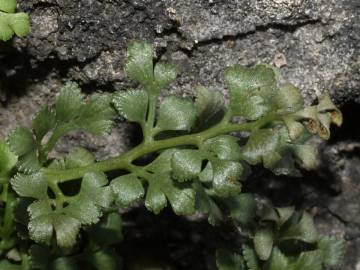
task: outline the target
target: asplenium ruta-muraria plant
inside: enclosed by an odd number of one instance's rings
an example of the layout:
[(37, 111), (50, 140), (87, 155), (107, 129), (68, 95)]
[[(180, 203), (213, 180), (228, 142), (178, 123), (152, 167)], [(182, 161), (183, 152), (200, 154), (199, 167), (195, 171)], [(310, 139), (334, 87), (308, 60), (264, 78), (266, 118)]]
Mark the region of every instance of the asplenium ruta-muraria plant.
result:
[(16, 0), (0, 0), (0, 40), (5, 41), (9, 40), (15, 34), (20, 37), (24, 36), (28, 34), (30, 29), (29, 22), (29, 18), (27, 14), (22, 12), (15, 13), (17, 2)]
[[(236, 65), (225, 70), (225, 79), (231, 98), (226, 102), (220, 92), (201, 87), (197, 88), (195, 100), (164, 94), (160, 101), (159, 94), (175, 80), (178, 70), (172, 65), (153, 61), (153, 46), (136, 41), (129, 48), (125, 70), (128, 76), (139, 84), (139, 88), (120, 91), (113, 94), (96, 94), (89, 99), (84, 97), (76, 84), (68, 83), (61, 89), (55, 104), (40, 110), (29, 127), (18, 127), (0, 144), (1, 208), (0, 248), (1, 254), (0, 269), (120, 269), (121, 261), (114, 247), (122, 240), (120, 208), (127, 208), (143, 203), (149, 211), (158, 214), (166, 207), (171, 207), (175, 214), (188, 216), (199, 212), (205, 214), (211, 224), (215, 226), (226, 221), (241, 227), (244, 240), (241, 246), (220, 247), (214, 255), (218, 269), (225, 270), (316, 270), (338, 265), (343, 255), (344, 242), (331, 237), (318, 235), (312, 217), (306, 212), (296, 212), (292, 207), (276, 208), (265, 205), (260, 208), (252, 193), (242, 193), (242, 186), (253, 165), (261, 164), (276, 174), (290, 174), (296, 170), (296, 163), (307, 169), (314, 168), (316, 161), (316, 149), (306, 142), (314, 134), (328, 140), (330, 124), (341, 125), (342, 115), (326, 93), (320, 97), (317, 105), (305, 106), (298, 89), (289, 84), (278, 86), (277, 73), (271, 66), (261, 65), (249, 68)], [(87, 149), (75, 148), (62, 158), (54, 159), (50, 155), (59, 139), (66, 134), (78, 130), (100, 135), (110, 132), (116, 115), (140, 124), (143, 134), (142, 142), (129, 151), (118, 156), (99, 161)], [(140, 157), (143, 165), (138, 165)]]

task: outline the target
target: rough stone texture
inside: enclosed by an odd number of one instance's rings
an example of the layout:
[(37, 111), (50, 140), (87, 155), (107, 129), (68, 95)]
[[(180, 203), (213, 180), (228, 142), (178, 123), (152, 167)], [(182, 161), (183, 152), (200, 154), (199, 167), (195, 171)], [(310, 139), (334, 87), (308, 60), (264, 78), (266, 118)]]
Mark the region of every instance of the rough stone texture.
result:
[[(336, 130), (332, 140), (322, 145), (322, 163), (317, 171), (289, 184), (280, 184), (279, 180), (274, 180), (272, 187), (279, 200), (284, 189), (296, 194), (291, 200), (284, 200), (311, 210), (315, 215), (319, 229), (324, 232), (344, 236), (348, 243), (348, 252), (343, 270), (360, 269), (360, 222), (359, 185), (360, 173), (359, 142), (360, 134), (357, 117), (360, 113), (360, 2), (355, 0), (163, 0), (19, 0), (19, 7), (31, 15), (32, 33), (24, 39), (15, 39), (12, 43), (0, 44), (0, 134), (5, 135), (18, 123), (29, 125), (31, 118), (40, 106), (53, 100), (59, 86), (69, 79), (79, 82), (89, 94), (98, 89), (109, 91), (126, 88), (132, 84), (126, 77), (122, 69), (127, 45), (131, 40), (142, 39), (155, 43), (157, 58), (175, 63), (183, 70), (177, 81), (170, 89), (175, 93), (192, 95), (195, 86), (201, 84), (223, 90), (223, 72), (226, 67), (237, 63), (251, 65), (262, 62), (276, 65), (281, 68), (283, 79), (291, 82), (299, 87), (308, 104), (314, 102), (316, 96), (325, 90), (329, 90), (334, 100), (345, 113), (345, 124), (343, 128)], [(120, 122), (108, 140), (91, 138), (81, 134), (73, 134), (62, 141), (57, 150), (61, 153), (77, 142), (89, 148), (100, 158), (125, 151), (133, 142), (128, 136), (137, 132), (133, 127)], [(281, 183), (294, 179), (280, 179)]]

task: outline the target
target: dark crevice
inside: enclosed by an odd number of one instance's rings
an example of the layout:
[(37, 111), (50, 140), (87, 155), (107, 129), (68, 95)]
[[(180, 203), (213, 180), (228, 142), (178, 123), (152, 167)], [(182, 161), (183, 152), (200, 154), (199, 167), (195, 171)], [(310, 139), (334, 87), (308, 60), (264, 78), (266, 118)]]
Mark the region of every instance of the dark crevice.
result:
[(179, 45), (179, 40), (183, 40), (186, 41), (179, 29), (180, 25), (178, 22), (172, 21), (171, 27), (165, 28), (161, 33), (157, 33), (155, 37), (164, 38), (175, 34), (178, 40), (176, 41), (168, 40), (166, 48), (161, 48), (162, 50), (157, 54), (159, 59), (162, 58), (160, 57), (170, 51), (179, 51), (183, 53), (188, 57), (191, 58), (194, 47), (194, 44), (191, 44), (189, 48), (185, 48), (185, 47)]
[(203, 40), (198, 42), (194, 44), (193, 48), (190, 50), (194, 50), (200, 47), (206, 46), (212, 44), (220, 44), (224, 42), (237, 40), (238, 39), (243, 39), (258, 32), (265, 32), (271, 29), (275, 29), (280, 30), (283, 32), (289, 33), (293, 33), (298, 29), (305, 26), (310, 25), (315, 25), (321, 22), (319, 19), (315, 19), (317, 20), (309, 20), (307, 21), (294, 24), (270, 23), (265, 25), (257, 26), (256, 25), (255, 29), (244, 33), (239, 33), (235, 35), (226, 35), (220, 38), (216, 37), (207, 40)]
[(107, 173), (106, 174), (109, 180), (110, 179), (114, 179), (116, 178), (130, 173), (129, 171), (125, 170), (115, 170)]
[(75, 179), (77, 180), (73, 180), (62, 183), (59, 183), (59, 187), (63, 194), (67, 196), (74, 196), (78, 194), (80, 192), (81, 184), (82, 181), (79, 179)]
[(58, 8), (59, 6), (58, 1), (32, 1), (22, 0), (18, 0), (18, 4), (19, 10), (26, 12), (31, 12), (31, 11), (44, 9), (51, 8)]
[(173, 34), (177, 35), (178, 37), (182, 37), (182, 35), (180, 31), (179, 30), (180, 24), (178, 22), (172, 21), (172, 23), (171, 27), (163, 29), (161, 33), (157, 33), (156, 36), (162, 38), (169, 36)]
[(257, 26), (255, 30), (255, 32), (260, 31), (267, 31), (270, 29), (275, 29), (280, 30), (284, 32), (291, 33), (293, 33), (298, 30), (298, 29), (308, 25), (315, 25), (321, 22), (321, 20), (319, 19), (311, 19), (313, 20), (309, 20), (301, 22), (294, 24), (275, 23), (271, 23), (261, 26)]
[[(2, 100), (3, 104), (13, 96), (21, 96), (25, 94), (24, 89), (27, 89), (30, 84), (37, 81), (43, 81), (53, 72), (55, 77), (62, 78), (69, 78), (69, 70), (74, 67), (79, 67), (79, 69), (83, 69), (88, 64), (96, 60), (100, 56), (101, 52), (83, 62), (80, 62), (75, 59), (63, 60), (51, 55), (44, 61), (33, 64), (30, 55), (26, 52), (16, 50), (10, 43), (8, 46), (4, 46), (0, 52), (2, 57), (1, 59), (0, 74), (2, 78), (0, 84), (2, 95)], [(96, 81), (95, 81), (84, 84), (79, 83), (85, 92), (93, 92), (94, 89), (108, 91), (113, 89), (112, 83), (108, 83), (104, 85), (98, 85)]]
[(59, 5), (57, 3), (45, 2), (39, 1), (41, 2), (37, 2), (32, 5), (32, 9), (35, 10), (51, 8), (59, 8)]
[(360, 141), (360, 129), (359, 120), (358, 116), (360, 115), (360, 104), (351, 101), (344, 104), (340, 109), (343, 115), (344, 122), (340, 128), (335, 128), (337, 127), (332, 128), (332, 132), (331, 137), (329, 141), (330, 145), (340, 141), (352, 140), (356, 141)]
[(49, 198), (54, 199), (56, 198), (56, 196), (51, 188), (48, 188), (47, 190), (47, 194)]
[[(20, 69), (16, 69), (17, 65), (15, 63), (12, 69), (10, 66), (10, 70), (14, 70), (14, 74), (7, 74), (1, 82), (2, 84), (2, 89), (4, 92), (6, 97), (5, 100), (7, 100), (13, 96), (21, 96), (25, 94), (24, 89), (27, 89), (29, 85), (36, 81), (42, 81), (50, 74), (55, 71), (59, 74), (59, 77), (63, 77), (66, 72), (65, 71), (70, 67), (75, 65), (75, 63), (70, 61), (58, 61), (54, 59), (48, 59), (36, 67), (31, 67), (30, 62), (24, 62)], [(26, 55), (23, 59), (29, 59)]]
[(133, 123), (131, 125), (131, 131), (130, 129), (131, 134), (130, 141), (131, 146), (135, 147), (136, 146), (140, 144), (143, 140), (143, 134), (142, 129), (140, 125), (141, 124)]
[(349, 224), (349, 222), (345, 220), (340, 216), (332, 211), (328, 208), (326, 208), (329, 214), (341, 223), (346, 226), (350, 225)]
[(164, 209), (158, 216), (148, 212), (144, 207), (142, 207), (123, 214), (124, 226), (124, 240), (122, 243), (120, 252), (124, 259), (125, 264), (123, 269), (135, 269), (135, 264), (138, 269), (152, 268), (161, 269), (207, 269), (208, 259), (213, 259), (216, 247), (225, 245), (230, 242), (223, 239), (231, 236), (233, 241), (236, 237), (233, 232), (228, 232), (224, 233), (225, 228), (214, 227), (209, 224), (206, 219), (190, 222), (187, 219), (174, 215), (169, 208)]
[(360, 239), (360, 231), (359, 233), (348, 235), (345, 236), (345, 241), (351, 242), (356, 241)]
[(278, 207), (293, 205), (297, 208), (302, 209), (305, 207), (311, 207), (320, 203), (326, 205), (326, 201), (341, 193), (341, 189), (336, 186), (337, 182), (330, 171), (324, 170), (311, 171), (301, 170), (301, 177), (286, 175), (274, 175), (272, 172), (258, 166), (253, 168), (252, 173), (244, 184), (243, 191), (257, 194), (268, 199)]

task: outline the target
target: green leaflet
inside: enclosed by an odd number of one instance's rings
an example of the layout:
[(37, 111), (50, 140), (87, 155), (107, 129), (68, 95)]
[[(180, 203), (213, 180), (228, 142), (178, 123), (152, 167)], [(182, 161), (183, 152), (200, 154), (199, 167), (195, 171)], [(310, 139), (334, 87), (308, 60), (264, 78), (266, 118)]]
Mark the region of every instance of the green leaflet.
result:
[(156, 88), (159, 91), (167, 87), (176, 79), (177, 73), (177, 69), (174, 65), (166, 63), (157, 63), (155, 67), (154, 72), (155, 82)]
[(44, 177), (42, 173), (37, 173), (29, 175), (21, 174), (16, 175), (12, 180), (11, 178), (11, 183), (14, 190), (21, 196), (25, 197), (29, 197), (39, 199), (43, 199), (47, 198), (47, 192), (48, 186), (46, 178)]
[(17, 36), (22, 37), (28, 34), (30, 30), (29, 22), (29, 18), (27, 14), (25, 13), (18, 13), (14, 14), (8, 14), (8, 21), (9, 25)]
[(77, 270), (78, 268), (78, 266), (73, 258), (69, 257), (60, 257), (53, 261), (53, 262), (51, 266), (51, 269), (58, 270)]
[(302, 270), (306, 269), (317, 270), (321, 270), (322, 268), (321, 262), (322, 262), (320, 254), (318, 251), (308, 251), (310, 252), (305, 252), (301, 253), (301, 254), (295, 263), (293, 264), (292, 269), (295, 270)]
[(292, 153), (287, 153), (288, 150), (283, 150), (283, 156), (278, 156), (279, 160), (274, 164), (273, 164), (268, 168), (276, 175), (288, 175), (299, 176), (299, 170), (296, 168), (294, 158), (291, 154)]
[(0, 0), (0, 10), (8, 13), (12, 13), (15, 12), (16, 6), (17, 5), (16, 0)]
[(331, 122), (337, 125), (337, 126), (341, 126), (343, 121), (343, 118), (341, 113), (339, 109), (335, 106), (331, 100), (330, 96), (328, 92), (325, 92), (324, 94), (319, 97), (319, 104), (315, 107), (317, 107), (317, 111), (321, 114), (331, 113), (330, 114)]
[(326, 140), (330, 138), (330, 124), (333, 123), (339, 126), (341, 125), (343, 120), (341, 113), (332, 102), (328, 93), (326, 93), (319, 97), (319, 104), (311, 107), (307, 107), (294, 113), (289, 115), (293, 121), (302, 121), (305, 125), (309, 132), (313, 134), (318, 134), (322, 138)]
[(327, 113), (323, 114), (319, 114), (318, 117), (319, 122), (318, 131), (319, 136), (324, 139), (327, 140), (330, 138), (330, 131), (331, 117), (330, 113)]
[(17, 165), (19, 169), (19, 171), (26, 173), (32, 173), (36, 172), (40, 169), (40, 165), (39, 158), (37, 151), (34, 149), (31, 150), (31, 151), (24, 155), (19, 157)]
[(115, 244), (121, 242), (123, 238), (122, 229), (122, 219), (119, 213), (115, 212), (110, 213), (103, 216), (99, 223), (93, 225), (87, 232), (89, 236), (93, 242), (100, 246), (105, 246)]
[[(59, 133), (59, 137), (72, 130), (84, 130), (94, 134), (103, 134), (108, 132), (112, 126), (113, 111), (110, 106), (111, 98), (107, 95), (94, 95), (89, 101), (85, 102), (83, 101), (83, 97), (77, 84), (73, 83), (67, 83), (61, 90), (53, 111), (56, 119), (56, 128), (54, 132)], [(50, 114), (46, 114), (51, 118), (43, 121), (49, 121), (51, 122), (54, 116)]]
[(314, 168), (316, 165), (316, 153), (311, 145), (304, 145), (301, 139), (293, 140), (290, 137), (289, 131), (284, 127), (273, 127), (275, 128), (261, 129), (254, 131), (243, 148), (242, 151), (243, 159), (252, 165), (262, 162), (265, 168), (271, 169), (276, 174), (291, 174), (296, 175), (297, 171), (295, 167), (295, 159), (304, 167), (308, 169)]
[(30, 173), (39, 170), (40, 166), (38, 159), (38, 153), (37, 144), (30, 130), (24, 127), (18, 127), (9, 135), (7, 140), (11, 150), (18, 156), (18, 166), (20, 170), (26, 173)]
[(199, 175), (199, 180), (204, 183), (211, 183), (213, 181), (214, 173), (213, 168), (211, 162), (207, 162), (205, 167), (201, 172)]
[(0, 184), (5, 183), (7, 182), (10, 176), (10, 172), (17, 162), (17, 156), (11, 151), (9, 147), (5, 141), (0, 139)]
[(274, 222), (276, 226), (276, 232), (273, 233), (277, 235), (278, 241), (285, 241), (289, 240), (302, 241), (308, 243), (315, 243), (318, 239), (318, 235), (312, 218), (309, 214), (305, 212), (300, 215), (299, 213), (295, 212), (293, 207), (274, 208), (266, 206), (262, 214), (262, 220), (268, 222)]
[(35, 269), (46, 269), (50, 263), (51, 259), (51, 255), (49, 250), (46, 246), (36, 245), (32, 245), (29, 252), (30, 254), (30, 258), (31, 266)]
[(176, 77), (177, 73), (176, 67), (170, 64), (162, 63), (157, 63), (154, 70), (153, 61), (153, 46), (146, 43), (140, 42), (134, 42), (129, 46), (128, 51), (128, 58), (125, 66), (125, 70), (128, 76), (132, 79), (138, 82), (143, 85), (146, 90), (153, 94), (158, 94), (162, 89), (167, 87)]
[(225, 197), (233, 196), (241, 192), (241, 185), (239, 181), (242, 175), (243, 169), (242, 165), (238, 162), (219, 160), (215, 160), (212, 162), (213, 170), (213, 176), (214, 174), (213, 183), (213, 187), (218, 196)]
[(333, 267), (340, 266), (341, 261), (344, 259), (345, 251), (345, 241), (342, 239), (337, 239), (333, 237), (324, 236), (322, 237), (321, 237), (318, 243), (318, 248), (321, 253), (322, 259), (325, 265), (329, 267)]
[(273, 232), (269, 229), (261, 229), (256, 232), (256, 233), (254, 237), (254, 247), (256, 252), (261, 260), (268, 260), (271, 254), (273, 246), (274, 240)]
[(228, 198), (225, 202), (227, 205), (230, 211), (230, 217), (238, 222), (243, 225), (249, 225), (253, 222), (256, 215), (256, 209), (257, 207), (256, 202), (254, 198), (255, 197), (248, 193), (243, 193), (236, 196)]
[(269, 260), (269, 264), (267, 268), (269, 270), (289, 270), (289, 261), (287, 257), (276, 247), (274, 247), (271, 256)]
[(247, 93), (251, 94), (255, 92), (257, 96), (268, 97), (273, 97), (274, 93), (277, 82), (276, 81), (276, 75), (272, 67), (265, 65), (258, 65), (252, 68), (249, 68), (238, 65), (234, 65), (236, 66), (231, 67), (226, 70), (225, 79), (231, 91), (235, 92), (231, 94)]
[(157, 214), (166, 206), (166, 199), (169, 201), (175, 214), (180, 215), (192, 215), (195, 211), (195, 193), (193, 189), (187, 188), (179, 189), (173, 182), (169, 173), (165, 173), (154, 176), (150, 181), (145, 201), (145, 206), (151, 211)]
[[(306, 169), (314, 169), (317, 164), (317, 152), (313, 145), (304, 144), (304, 139), (300, 137), (292, 140), (290, 131), (286, 127), (276, 128), (276, 134), (273, 138), (270, 131), (274, 132), (273, 130), (267, 129), (267, 131), (259, 130), (252, 135), (244, 148), (245, 150), (244, 154), (245, 160), (252, 164), (256, 164), (258, 162), (263, 161), (265, 167), (272, 170), (276, 174), (297, 174), (297, 171), (295, 167), (295, 160)], [(257, 148), (261, 151), (251, 153), (251, 150)], [(258, 146), (255, 144), (259, 142)], [(278, 139), (277, 142), (274, 140)]]
[[(61, 89), (57, 100), (53, 108), (46, 108), (40, 111), (33, 120), (32, 131), (24, 127), (19, 127), (12, 132), (8, 138), (8, 142), (11, 148), (19, 157), (18, 167), (25, 173), (32, 173), (38, 171), (45, 161), (48, 154), (53, 148), (58, 140), (68, 132), (76, 130), (83, 130), (96, 135), (100, 135), (109, 132), (112, 126), (113, 120), (113, 110), (110, 105), (110, 97), (106, 95), (95, 95), (89, 100), (85, 102), (78, 86), (74, 83), (68, 83)], [(49, 139), (44, 142), (44, 138), (47, 134), (51, 135)]]
[(81, 91), (79, 87), (76, 83), (73, 83), (69, 82), (61, 89), (55, 105), (55, 110), (56, 120), (58, 121), (65, 122), (70, 120), (75, 116), (73, 115), (78, 114), (78, 112), (82, 106), (82, 101), (83, 97), (81, 93)]
[(132, 205), (143, 197), (145, 192), (141, 182), (136, 176), (132, 174), (128, 174), (128, 175), (121, 176), (111, 181), (111, 187), (116, 197), (116, 201), (122, 206), (128, 207)]
[(14, 220), (17, 224), (17, 228), (19, 236), (22, 239), (28, 239), (27, 225), (29, 221), (29, 219), (27, 209), (29, 205), (33, 202), (33, 200), (29, 198), (25, 198), (21, 197), (22, 198), (17, 198), (15, 202), (14, 201), (13, 214), (13, 218)]
[(260, 217), (262, 217), (261, 223), (261, 227), (255, 229), (252, 239), (252, 246), (243, 246), (243, 255), (249, 269), (280, 270), (320, 269), (324, 269), (323, 266), (336, 266), (341, 259), (344, 253), (344, 242), (331, 238), (319, 238), (316, 231), (313, 221), (309, 214), (305, 212), (301, 214), (295, 212), (293, 207), (274, 208), (264, 205), (264, 210)]
[[(158, 215), (162, 209), (167, 206), (167, 199), (164, 193), (161, 189), (162, 185), (162, 181), (156, 180), (151, 181), (151, 178), (149, 184), (146, 194), (145, 203), (146, 208)], [(173, 154), (178, 150), (174, 149), (170, 149), (162, 152), (153, 162), (146, 166), (147, 170), (155, 174), (156, 174), (157, 179), (161, 179), (171, 173), (172, 168), (171, 165), (171, 161)]]
[(17, 264), (13, 264), (8, 261), (4, 259), (0, 261), (0, 269), (5, 270), (22, 270), (21, 266)]
[(307, 170), (313, 169), (316, 167), (317, 163), (317, 149), (314, 148), (316, 147), (309, 145), (295, 145), (294, 144), (293, 149), (295, 155), (300, 161), (304, 168), (309, 169)]
[(102, 269), (111, 270), (116, 270), (121, 269), (121, 261), (115, 251), (111, 250), (101, 250), (89, 255), (86, 258), (93, 267), (98, 270), (104, 270)]
[(216, 251), (216, 264), (219, 270), (243, 270), (247, 269), (245, 267), (243, 258), (239, 255), (235, 253), (232, 253), (226, 250), (221, 249)]
[(81, 185), (80, 193), (77, 195), (77, 199), (74, 203), (70, 203), (68, 207), (64, 210), (66, 214), (70, 215), (76, 218), (81, 221), (81, 223), (85, 225), (97, 223), (102, 214), (102, 208), (106, 208), (110, 206), (111, 202), (113, 201), (113, 197), (112, 192), (109, 186), (106, 186), (108, 181), (103, 173), (88, 173), (84, 175)]
[(246, 161), (253, 165), (262, 162), (266, 168), (270, 168), (279, 161), (281, 157), (279, 155), (276, 151), (279, 145), (279, 134), (275, 130), (269, 129), (260, 129), (254, 132), (253, 132), (248, 141), (243, 149), (243, 156)]
[(128, 58), (127, 62), (125, 66), (125, 70), (128, 76), (132, 79), (137, 81), (145, 86), (150, 86), (154, 79), (153, 76), (153, 47), (147, 43), (135, 42), (128, 47)]
[(119, 213), (112, 212), (104, 217), (99, 223), (91, 227), (88, 233), (92, 241), (101, 247), (101, 251), (86, 251), (78, 256), (60, 257), (54, 261), (56, 257), (47, 246), (37, 245), (32, 245), (30, 249), (30, 262), (33, 269), (79, 269), (80, 266), (83, 267), (90, 265), (100, 270), (105, 269), (112, 269), (116, 270), (120, 269), (121, 262), (116, 254), (105, 246), (120, 242), (122, 240), (121, 225), (121, 219)]
[(200, 151), (187, 149), (188, 150), (180, 150), (176, 151), (172, 156), (171, 161), (173, 176), (176, 180), (180, 181), (184, 181), (191, 180), (197, 177), (201, 171), (203, 157)]
[(102, 208), (108, 207), (113, 199), (110, 187), (105, 186), (108, 182), (104, 174), (98, 173), (88, 173), (84, 176), (79, 194), (76, 196), (76, 200), (70, 202), (69, 205), (63, 208), (57, 206), (54, 210), (51, 203), (47, 197), (47, 181), (43, 175), (39, 173), (32, 175), (19, 175), (12, 180), (12, 184), (17, 193), (22, 196), (40, 199), (30, 205), (28, 209), (30, 216), (30, 221), (28, 226), (30, 237), (34, 240), (39, 243), (49, 244), (55, 230), (57, 243), (60, 247), (70, 247), (75, 244), (77, 235), (81, 226), (97, 223), (102, 213)]
[[(142, 90), (129, 90), (127, 91), (119, 91), (114, 95), (113, 102), (115, 107), (119, 114), (130, 121), (137, 122), (144, 125), (148, 106), (148, 95), (146, 91)], [(136, 104), (136, 106), (133, 105)]]
[(284, 124), (285, 124), (287, 128), (289, 133), (289, 137), (293, 140), (295, 140), (298, 138), (304, 133), (305, 129), (304, 125), (296, 121), (295, 121), (290, 117), (284, 116), (283, 118)]
[(215, 154), (219, 159), (227, 160), (238, 161), (241, 159), (241, 150), (236, 140), (233, 136), (228, 135), (224, 135), (222, 136), (218, 136), (213, 138), (206, 141), (205, 140), (205, 145), (208, 151)]
[(89, 165), (95, 162), (95, 158), (93, 154), (83, 148), (75, 148), (67, 155), (64, 161), (65, 163), (65, 167), (68, 168), (73, 168), (85, 166)]
[[(7, 10), (4, 9), (12, 10), (12, 11), (7, 11), (8, 12), (13, 12), (11, 2), (9, 5), (4, 4), (0, 3), (0, 5), (2, 4), (2, 6), (0, 6), (0, 35), (0, 40), (5, 41), (9, 40), (15, 34), (20, 37), (22, 37), (28, 34), (30, 30), (29, 22), (29, 18), (27, 14), (25, 13), (10, 13), (2, 12), (1, 9), (2, 10), (6, 11)], [(7, 1), (8, 0), (2, 0), (1, 2)]]
[(280, 87), (275, 96), (274, 99), (276, 106), (280, 111), (281, 113), (285, 113), (294, 112), (299, 110), (303, 108), (304, 102), (304, 101), (299, 91), (294, 85), (290, 84), (286, 84), (281, 87)]
[(174, 96), (170, 96), (165, 98), (162, 103), (161, 107), (159, 109), (157, 123), (156, 127), (158, 132), (168, 130), (181, 130), (190, 131), (195, 121), (196, 117), (196, 109), (193, 103), (189, 100), (185, 100)]
[(81, 225), (79, 221), (74, 218), (67, 216), (63, 214), (57, 214), (52, 211), (50, 204), (46, 201), (39, 201), (30, 205), (28, 209), (30, 216), (30, 221), (28, 225), (29, 233), (30, 237), (37, 242), (45, 244), (50, 244), (54, 230), (56, 234), (56, 240), (59, 246), (67, 248), (75, 244), (77, 234), (78, 234)]
[(187, 150), (176, 150), (168, 150), (162, 153), (154, 162), (147, 166), (148, 170), (154, 172), (159, 171), (159, 173), (170, 172), (173, 177), (180, 182), (185, 181), (194, 180), (197, 178), (203, 182), (211, 183), (214, 190), (218, 196), (225, 197), (232, 196), (240, 192), (241, 188), (240, 181), (242, 177), (243, 169), (242, 165), (238, 162), (213, 158), (211, 158), (211, 162), (208, 162), (204, 169), (202, 170), (203, 161), (206, 157), (207, 153), (197, 150), (185, 149)]
[(33, 130), (38, 143), (40, 144), (45, 135), (56, 126), (56, 121), (57, 123), (56, 117), (56, 113), (52, 110), (50, 108), (46, 107), (38, 112), (38, 114), (34, 117), (32, 125)]
[(245, 95), (239, 95), (236, 100), (232, 101), (234, 103), (238, 104), (242, 104), (242, 106), (238, 105), (234, 105), (233, 114), (242, 116), (249, 120), (255, 120), (259, 118), (265, 114), (269, 109), (267, 105), (266, 106), (265, 101), (262, 97), (258, 96), (251, 96), (249, 97)]
[(209, 90), (207, 87), (200, 86), (196, 88), (196, 97), (195, 104), (197, 115), (197, 119), (195, 127), (198, 131), (209, 127), (220, 121), (224, 113), (225, 109), (225, 105), (224, 98), (222, 94), (215, 90)]
[(249, 270), (260, 270), (260, 264), (255, 252), (253, 249), (246, 245), (244, 245), (242, 249), (242, 254), (246, 264)]
[(304, 212), (299, 221), (294, 215), (293, 218), (290, 223), (288, 228), (287, 228), (281, 233), (280, 240), (300, 240), (305, 242), (310, 243), (316, 242), (318, 238), (317, 231), (316, 229), (312, 218), (308, 213)]
[(149, 183), (149, 186), (146, 194), (145, 205), (148, 210), (153, 212), (155, 214), (159, 214), (162, 209), (166, 207), (167, 203), (167, 199), (164, 193), (161, 189), (161, 185), (159, 182), (153, 181)]
[(89, 165), (94, 163), (95, 159), (94, 155), (87, 150), (83, 148), (78, 147), (71, 150), (71, 152), (64, 157), (62, 158), (57, 159), (53, 161), (49, 164), (48, 168), (53, 169), (70, 169)]
[(221, 221), (223, 220), (223, 215), (220, 208), (218, 206), (212, 198), (207, 194), (205, 189), (204, 188), (199, 182), (195, 181), (193, 184), (193, 187), (196, 193), (196, 207), (200, 212), (208, 215), (208, 222), (212, 225), (216, 225)]
[(28, 34), (30, 30), (29, 22), (29, 18), (27, 14), (21, 12), (19, 13), (15, 13), (17, 2), (16, 4), (16, 0), (0, 0), (0, 40), (5, 41), (9, 40), (15, 33), (18, 37), (22, 37)]
[(295, 210), (294, 207), (284, 207), (280, 208), (276, 208), (274, 209), (276, 212), (278, 218), (276, 220), (277, 224), (281, 226), (287, 221), (288, 221), (291, 216), (293, 215)]
[(80, 111), (78, 115), (79, 119), (76, 119), (76, 114), (73, 119), (75, 124), (77, 125), (79, 129), (89, 132), (96, 135), (105, 134), (111, 131), (113, 121), (112, 120), (114, 114), (112, 109), (110, 105), (109, 105), (111, 100), (109, 96), (103, 95), (94, 95), (89, 102), (82, 106)]
[(176, 215), (192, 215), (195, 211), (195, 192), (189, 188), (185, 188), (181, 189), (175, 186), (170, 177), (170, 176), (165, 174), (165, 175), (160, 176), (161, 178), (162, 185), (161, 189), (164, 193), (168, 199)]
[(231, 92), (231, 102), (230, 106), (233, 116), (237, 115), (245, 117), (246, 119), (253, 120), (257, 119), (266, 113), (271, 107), (272, 98), (273, 98), (276, 87), (276, 76), (274, 71), (271, 67), (264, 65), (259, 65), (252, 68), (248, 68), (236, 65), (227, 69), (225, 75), (225, 80)]
[(179, 150), (172, 148), (174, 149), (169, 149), (164, 151), (152, 162), (148, 165), (146, 167), (147, 170), (153, 173), (159, 173), (159, 174), (171, 171), (172, 169), (171, 162), (173, 154)]

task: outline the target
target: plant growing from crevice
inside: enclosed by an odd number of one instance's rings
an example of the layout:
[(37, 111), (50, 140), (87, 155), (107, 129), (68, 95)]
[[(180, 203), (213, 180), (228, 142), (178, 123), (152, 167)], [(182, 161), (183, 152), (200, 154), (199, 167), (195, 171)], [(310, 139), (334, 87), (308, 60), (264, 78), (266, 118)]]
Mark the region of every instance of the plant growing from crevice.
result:
[(29, 22), (29, 18), (27, 14), (22, 12), (15, 13), (17, 4), (17, 0), (0, 0), (0, 40), (4, 41), (8, 41), (15, 34), (20, 37), (22, 37), (28, 34), (30, 29)]
[[(344, 248), (342, 240), (318, 235), (311, 217), (307, 212), (297, 212), (292, 208), (259, 207), (252, 194), (242, 192), (242, 186), (251, 170), (251, 165), (261, 164), (276, 174), (291, 174), (297, 170), (297, 164), (306, 169), (314, 168), (316, 164), (316, 149), (306, 142), (314, 133), (327, 140), (330, 135), (330, 123), (341, 125), (342, 115), (326, 93), (320, 97), (317, 105), (305, 106), (299, 91), (292, 84), (278, 85), (277, 71), (270, 66), (260, 65), (250, 68), (236, 65), (225, 70), (225, 79), (231, 98), (227, 103), (220, 92), (202, 87), (197, 88), (195, 100), (166, 94), (160, 103), (159, 95), (176, 79), (177, 71), (173, 65), (153, 61), (153, 47), (147, 43), (135, 42), (129, 48), (125, 71), (129, 77), (139, 83), (139, 88), (108, 94), (97, 94), (88, 99), (83, 97), (77, 84), (68, 83), (61, 89), (55, 104), (42, 109), (33, 120), (31, 128), (17, 127), (0, 145), (0, 162), (2, 217), (0, 233), (1, 269), (81, 269), (120, 269), (121, 260), (115, 248), (121, 240), (121, 218), (117, 208), (127, 208), (143, 203), (149, 211), (158, 214), (169, 205), (175, 214), (187, 216), (200, 212), (207, 215), (209, 222), (215, 226), (224, 222), (231, 222), (242, 227), (246, 238), (242, 246), (219, 247), (216, 257), (218, 269), (279, 270), (322, 269), (326, 266), (334, 266), (340, 263)], [(105, 136), (112, 128), (116, 114), (142, 126), (143, 141), (129, 151), (118, 156), (99, 161), (88, 151), (82, 148), (73, 149), (62, 158), (54, 159), (50, 157), (59, 139), (70, 132), (78, 130)], [(154, 157), (141, 166), (136, 161), (150, 154)], [(127, 172), (110, 179), (106, 173), (120, 171)]]

